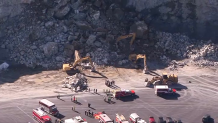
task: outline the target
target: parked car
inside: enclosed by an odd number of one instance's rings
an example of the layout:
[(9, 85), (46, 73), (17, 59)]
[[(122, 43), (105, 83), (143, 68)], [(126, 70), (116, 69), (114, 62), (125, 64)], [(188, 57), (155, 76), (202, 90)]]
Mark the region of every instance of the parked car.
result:
[(182, 121), (180, 120), (174, 120), (174, 123), (182, 123)]
[(211, 117), (211, 116), (207, 114), (208, 115), (203, 116), (202, 121), (204, 123), (214, 123), (214, 119), (212, 118)]
[(159, 117), (158, 119), (158, 123), (166, 123), (166, 122), (163, 117)]
[(149, 123), (156, 123), (155, 120), (153, 116), (150, 116), (149, 119)]
[(175, 123), (172, 119), (171, 117), (166, 117), (166, 123)]

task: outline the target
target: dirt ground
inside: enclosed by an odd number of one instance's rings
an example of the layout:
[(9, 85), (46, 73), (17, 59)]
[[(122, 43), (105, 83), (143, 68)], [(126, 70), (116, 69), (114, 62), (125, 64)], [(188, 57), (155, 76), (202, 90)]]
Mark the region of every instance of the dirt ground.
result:
[[(71, 94), (76, 93), (66, 88), (61, 88), (64, 78), (70, 76), (60, 70), (41, 71), (43, 70), (32, 70), (25, 68), (24, 70), (23, 68), (15, 69), (14, 68), (0, 73), (0, 101), (5, 101), (14, 99), (27, 98), (47, 96), (56, 96), (59, 94), (63, 95), (67, 94)], [(84, 70), (83, 72), (88, 79), (88, 84), (91, 89), (97, 88), (99, 92), (107, 88), (104, 84), (106, 78), (115, 80), (116, 85), (122, 88), (134, 89), (138, 89), (140, 85), (144, 83), (145, 78), (151, 79), (154, 75), (163, 73), (164, 72), (178, 74), (178, 76), (199, 76), (201, 75), (216, 76), (218, 72), (217, 69), (200, 68), (188, 65), (182, 68), (180, 68), (176, 71), (171, 71), (167, 68), (155, 70), (152, 71), (152, 74), (148, 75), (149, 74), (143, 74), (141, 70), (133, 69), (119, 68), (111, 67), (97, 68), (98, 73), (93, 73), (88, 70)]]

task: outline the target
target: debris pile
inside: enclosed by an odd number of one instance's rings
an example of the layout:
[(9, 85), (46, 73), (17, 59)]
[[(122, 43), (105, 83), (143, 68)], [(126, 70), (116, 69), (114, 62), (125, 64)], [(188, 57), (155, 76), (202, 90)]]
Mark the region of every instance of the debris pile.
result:
[(211, 43), (211, 41), (199, 41), (191, 39), (188, 37), (184, 35), (178, 33), (170, 34), (172, 33), (160, 32), (156, 32), (157, 35), (156, 40), (157, 38), (157, 42), (155, 46), (157, 48), (161, 48), (164, 52), (163, 51), (164, 54), (160, 59), (168, 64), (172, 61), (168, 56), (167, 58), (167, 54), (172, 54), (178, 57), (179, 58), (189, 58), (191, 62), (195, 64), (195, 65), (204, 66), (217, 66), (218, 64), (218, 54), (217, 56), (218, 49), (218, 45)]
[[(137, 13), (137, 11), (127, 11), (114, 0), (90, 0), (92, 1), (84, 0), (45, 0), (43, 1), (32, 1), (32, 4), (27, 4), (23, 11), (21, 13), (10, 20), (5, 19), (4, 24), (0, 22), (0, 28), (1, 30), (0, 35), (1, 39), (0, 44), (0, 50), (2, 49), (8, 52), (8, 58), (9, 58), (17, 63), (26, 65), (26, 66), (34, 68), (40, 66), (47, 68), (60, 69), (63, 63), (71, 62), (75, 49), (79, 50), (83, 56), (87, 55), (91, 56), (93, 61), (98, 65), (103, 65), (114, 64), (125, 65), (128, 61), (122, 57), (118, 56), (116, 52), (121, 49), (115, 49), (116, 38), (122, 35), (126, 35), (135, 31), (137, 39), (140, 43), (136, 46), (137, 52), (142, 52), (148, 54), (156, 54), (156, 52), (162, 54), (154, 56), (155, 58), (161, 56), (161, 60), (167, 63), (171, 61), (169, 54), (175, 55), (181, 58), (191, 58), (196, 64), (203, 65), (217, 65), (218, 54), (217, 45), (201, 41), (193, 40), (179, 33), (170, 34), (170, 33), (154, 31), (154, 33), (151, 40), (146, 38), (147, 36), (147, 32), (152, 32), (146, 24), (148, 20), (154, 22), (159, 19), (152, 20), (152, 17)], [(151, 50), (143, 51), (147, 48), (141, 47), (149, 42), (153, 42)], [(135, 4), (138, 6), (137, 9), (149, 5), (144, 1), (140, 1), (144, 4)], [(124, 54), (128, 52), (128, 48), (124, 48)], [(164, 19), (166, 16), (164, 13), (163, 15)], [(208, 44), (208, 47), (203, 45)], [(133, 44), (136, 45), (137, 41)]]
[(79, 73), (77, 73), (73, 76), (70, 76), (65, 78), (63, 81), (64, 84), (61, 86), (64, 88), (68, 88), (72, 90), (73, 91), (75, 91), (87, 89), (88, 85), (88, 83), (87, 79), (84, 77), (85, 76)]

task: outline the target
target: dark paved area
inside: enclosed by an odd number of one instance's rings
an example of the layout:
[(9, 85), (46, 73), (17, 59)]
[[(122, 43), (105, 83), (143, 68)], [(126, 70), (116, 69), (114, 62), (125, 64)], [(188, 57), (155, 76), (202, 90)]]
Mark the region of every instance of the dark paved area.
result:
[[(213, 117), (215, 117), (215, 121), (218, 120), (217, 116), (218, 112), (217, 107), (207, 104), (196, 98), (192, 97), (191, 93), (187, 90), (178, 92), (179, 93), (177, 96), (165, 98), (158, 97), (154, 95), (153, 89), (142, 89), (137, 91), (138, 97), (134, 99), (130, 99), (126, 98), (125, 100), (114, 100), (115, 104), (109, 104), (103, 101), (103, 95), (91, 94), (86, 94), (81, 97), (77, 97), (80, 104), (76, 104), (70, 101), (70, 97), (61, 97), (61, 100), (56, 98), (47, 98), (51, 101), (55, 103), (62, 114), (64, 118), (70, 118), (79, 115), (85, 118), (90, 123), (95, 123), (99, 122), (95, 119), (85, 116), (84, 112), (89, 109), (94, 112), (104, 111), (113, 119), (115, 119), (115, 113), (123, 114), (127, 118), (132, 113), (138, 113), (141, 117), (147, 121), (149, 116), (154, 116), (157, 120), (157, 117), (161, 116), (165, 117), (169, 116), (175, 119), (181, 119), (186, 123), (201, 123), (201, 118), (204, 114), (209, 113)], [(0, 104), (0, 119), (1, 119), (0, 123), (26, 123), (30, 122), (32, 123), (36, 122), (32, 118), (31, 114), (32, 109), (38, 107), (38, 99), (27, 99), (23, 100), (17, 100), (13, 102), (5, 103)], [(72, 111), (71, 109), (72, 105), (76, 107), (76, 112)], [(91, 108), (87, 107), (88, 102), (91, 103)], [(55, 119), (53, 116), (53, 122)]]
[[(194, 76), (192, 77), (188, 77), (182, 76), (180, 79), (181, 82), (187, 82), (186, 87), (182, 85), (175, 87), (179, 90), (177, 95), (175, 96), (158, 97), (154, 94), (154, 90), (151, 88), (140, 87), (136, 90), (137, 97), (133, 99), (127, 98), (123, 100), (113, 100), (115, 104), (109, 104), (103, 101), (103, 96), (106, 94), (93, 94), (89, 92), (85, 92), (84, 94), (79, 94), (78, 99), (80, 105), (72, 102), (70, 96), (61, 97), (61, 100), (56, 98), (46, 98), (55, 103), (58, 108), (62, 114), (64, 119), (71, 118), (79, 115), (86, 119), (90, 123), (98, 123), (98, 120), (85, 116), (84, 112), (89, 109), (94, 112), (99, 112), (104, 111), (113, 119), (115, 119), (115, 113), (123, 114), (127, 119), (131, 113), (138, 113), (142, 118), (148, 122), (149, 116), (154, 116), (155, 119), (160, 116), (165, 117), (171, 117), (174, 119), (181, 119), (185, 123), (201, 123), (202, 116), (206, 114), (210, 114), (214, 118), (216, 123), (218, 122), (218, 92), (217, 94), (218, 85), (216, 77), (212, 78), (204, 77), (198, 77)], [(38, 98), (36, 99), (26, 99), (0, 103), (0, 123), (33, 123), (37, 122), (32, 119), (32, 109), (38, 107), (38, 101), (43, 98)], [(71, 110), (72, 106), (76, 106), (76, 112)], [(92, 103), (91, 104), (92, 109), (88, 108), (88, 103)], [(189, 84), (187, 80), (192, 81)], [(56, 119), (52, 116), (53, 121)]]

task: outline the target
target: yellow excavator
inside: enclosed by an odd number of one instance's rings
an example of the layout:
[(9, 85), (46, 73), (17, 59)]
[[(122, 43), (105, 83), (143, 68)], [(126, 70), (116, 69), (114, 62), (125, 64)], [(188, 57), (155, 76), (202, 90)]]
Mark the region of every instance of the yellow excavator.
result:
[(76, 49), (75, 51), (75, 61), (72, 63), (67, 64), (63, 64), (63, 71), (69, 71), (73, 69), (75, 69), (75, 67), (84, 61), (87, 60), (89, 61), (91, 66), (91, 70), (92, 72), (96, 71), (93, 63), (90, 57), (88, 56), (87, 56), (83, 58), (82, 59), (78, 51)]
[(167, 73), (163, 73), (162, 76), (157, 76), (153, 77), (149, 82), (147, 78), (146, 77), (145, 82), (147, 82), (146, 87), (148, 87), (152, 85), (152, 84), (155, 85), (168, 85), (177, 84), (178, 82), (178, 76), (174, 74), (172, 74), (168, 75)]
[(146, 60), (146, 55), (144, 54), (130, 54), (129, 56), (129, 60), (135, 63), (136, 63), (138, 59), (144, 59), (144, 66), (143, 73), (146, 74), (148, 73), (148, 70)]
[(136, 33), (130, 33), (129, 35), (119, 36), (116, 41), (116, 46), (120, 40), (132, 37), (131, 41), (130, 42), (130, 49), (136, 37)]

